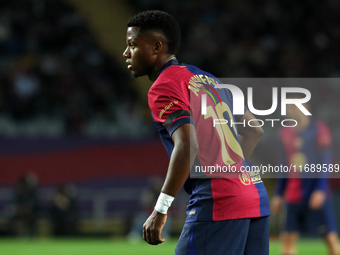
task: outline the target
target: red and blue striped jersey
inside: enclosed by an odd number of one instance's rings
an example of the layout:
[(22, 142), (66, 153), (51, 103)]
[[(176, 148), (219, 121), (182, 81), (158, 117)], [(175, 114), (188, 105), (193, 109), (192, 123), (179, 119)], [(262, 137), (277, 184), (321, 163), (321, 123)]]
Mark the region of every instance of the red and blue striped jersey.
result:
[(308, 202), (313, 191), (318, 190), (326, 192), (328, 191), (328, 178), (324, 177), (328, 174), (323, 174), (324, 178), (310, 178), (311, 177), (316, 177), (312, 173), (303, 171), (300, 174), (300, 168), (303, 168), (307, 163), (309, 168), (312, 165), (318, 165), (322, 166), (324, 164), (328, 167), (332, 162), (332, 157), (331, 148), (332, 140), (330, 132), (327, 126), (324, 122), (311, 119), (310, 123), (306, 129), (299, 133), (293, 128), (288, 127), (281, 129), (279, 134), (282, 146), (281, 157), (281, 163), (284, 165), (292, 165), (297, 170), (286, 178), (282, 178), (277, 180), (276, 194), (285, 197), (286, 202), (297, 204), (304, 202)]
[[(230, 91), (215, 88), (215, 85), (221, 83), (218, 79), (209, 73), (205, 72), (194, 66), (180, 64), (175, 60), (167, 63), (158, 77), (151, 87), (148, 94), (148, 100), (154, 121), (166, 150), (170, 158), (174, 145), (171, 136), (176, 129), (184, 124), (191, 123), (195, 126), (199, 148), (191, 173), (183, 188), (191, 195), (187, 209), (187, 222), (196, 221), (215, 221), (259, 217), (270, 215), (268, 195), (260, 177), (251, 173), (240, 172), (241, 166), (249, 166), (253, 164), (245, 159), (240, 144), (236, 125), (214, 125), (214, 119), (224, 119), (229, 123), (239, 121), (242, 116), (235, 117), (232, 113), (233, 99)], [(201, 169), (205, 166), (234, 166), (238, 172), (232, 176), (219, 176), (212, 178), (206, 174), (203, 179), (195, 176), (193, 171), (197, 168)], [(207, 94), (206, 114), (201, 114), (201, 94)]]

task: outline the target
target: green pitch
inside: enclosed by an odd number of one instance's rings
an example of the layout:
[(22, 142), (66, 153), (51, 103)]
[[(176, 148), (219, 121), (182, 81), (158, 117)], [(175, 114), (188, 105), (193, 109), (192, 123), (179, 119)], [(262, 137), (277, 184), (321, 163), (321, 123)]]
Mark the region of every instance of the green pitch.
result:
[[(143, 242), (134, 243), (130, 243), (124, 240), (96, 239), (32, 239), (28, 240), (20, 239), (4, 239), (0, 239), (0, 254), (3, 255), (112, 255), (169, 255), (174, 254), (174, 249), (176, 245), (176, 240), (168, 240), (163, 244), (156, 246), (151, 246)], [(320, 255), (327, 254), (325, 246), (320, 240), (304, 240), (299, 243), (299, 255)], [(270, 255), (279, 255), (280, 245), (278, 241), (271, 241), (270, 246)]]

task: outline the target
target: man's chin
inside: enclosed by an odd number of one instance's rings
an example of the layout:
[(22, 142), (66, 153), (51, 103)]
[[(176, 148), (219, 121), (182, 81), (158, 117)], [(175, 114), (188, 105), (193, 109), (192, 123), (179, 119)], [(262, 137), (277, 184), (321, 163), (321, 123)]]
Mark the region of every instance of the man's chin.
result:
[(133, 78), (137, 78), (146, 75), (144, 74), (139, 73), (132, 71), (131, 71), (131, 74)]

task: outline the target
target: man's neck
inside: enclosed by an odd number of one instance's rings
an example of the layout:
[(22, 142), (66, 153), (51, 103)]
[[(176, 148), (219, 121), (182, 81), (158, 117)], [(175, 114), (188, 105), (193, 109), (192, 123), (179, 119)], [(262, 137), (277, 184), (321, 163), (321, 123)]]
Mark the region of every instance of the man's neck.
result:
[(169, 55), (161, 61), (156, 65), (155, 66), (152, 71), (148, 76), (149, 80), (153, 81), (154, 82), (156, 80), (160, 73), (164, 65), (168, 62), (172, 60), (176, 60), (176, 59), (175, 55)]

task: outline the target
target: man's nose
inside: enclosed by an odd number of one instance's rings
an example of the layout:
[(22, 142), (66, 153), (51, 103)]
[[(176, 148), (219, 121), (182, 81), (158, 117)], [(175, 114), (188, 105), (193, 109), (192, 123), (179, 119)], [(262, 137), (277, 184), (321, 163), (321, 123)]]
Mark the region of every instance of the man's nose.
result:
[(128, 46), (123, 53), (123, 57), (128, 58), (130, 57), (130, 53), (129, 48)]

